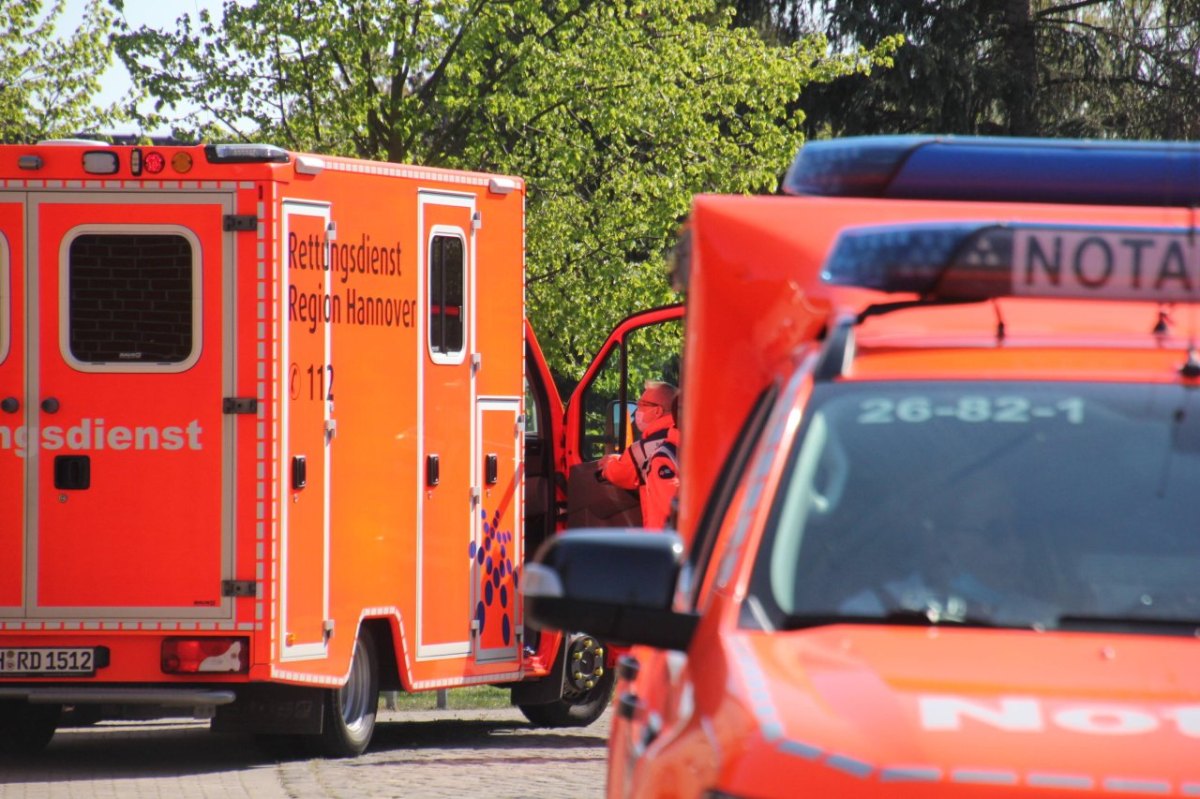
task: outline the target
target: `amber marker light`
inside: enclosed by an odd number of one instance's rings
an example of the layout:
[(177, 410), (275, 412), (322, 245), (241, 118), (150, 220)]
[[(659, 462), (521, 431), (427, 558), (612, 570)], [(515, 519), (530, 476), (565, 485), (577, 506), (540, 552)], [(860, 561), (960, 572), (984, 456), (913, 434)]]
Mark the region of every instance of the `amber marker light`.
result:
[(178, 173), (185, 174), (191, 171), (193, 164), (192, 154), (180, 151), (171, 157), (171, 165), (173, 170)]

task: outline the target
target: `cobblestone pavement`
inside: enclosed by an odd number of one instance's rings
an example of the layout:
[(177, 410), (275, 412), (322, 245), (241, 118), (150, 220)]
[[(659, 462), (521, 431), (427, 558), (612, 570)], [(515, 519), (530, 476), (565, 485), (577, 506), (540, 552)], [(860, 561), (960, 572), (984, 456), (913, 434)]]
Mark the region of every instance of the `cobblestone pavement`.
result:
[(0, 757), (0, 799), (285, 799), (357, 799), (361, 797), (407, 797), (445, 799), (472, 796), (484, 799), (594, 799), (603, 795), (605, 748), (611, 710), (590, 728), (550, 729), (531, 727), (516, 709), (381, 712), (370, 750), (357, 759), (338, 760), (272, 757), (247, 737), (211, 734), (203, 721), (175, 720), (148, 723), (110, 722), (90, 727), (61, 729), (44, 752), (34, 757)]

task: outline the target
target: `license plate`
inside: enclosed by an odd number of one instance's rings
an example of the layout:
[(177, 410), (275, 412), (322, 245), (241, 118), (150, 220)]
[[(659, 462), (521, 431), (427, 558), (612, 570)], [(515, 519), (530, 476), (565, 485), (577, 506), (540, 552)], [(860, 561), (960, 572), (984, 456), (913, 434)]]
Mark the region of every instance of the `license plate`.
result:
[(13, 676), (94, 676), (96, 668), (96, 650), (91, 648), (28, 647), (30, 648), (0, 648), (0, 677)]

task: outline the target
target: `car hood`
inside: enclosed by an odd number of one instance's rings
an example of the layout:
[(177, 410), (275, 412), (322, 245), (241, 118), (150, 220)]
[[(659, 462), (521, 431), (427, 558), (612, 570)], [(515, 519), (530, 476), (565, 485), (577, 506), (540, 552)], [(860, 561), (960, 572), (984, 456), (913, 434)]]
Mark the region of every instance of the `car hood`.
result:
[(1200, 643), (1193, 638), (995, 630), (855, 626), (836, 626), (785, 633), (746, 633), (735, 639), (729, 654), (765, 742), (781, 757), (793, 757), (860, 780), (1079, 789), (1132, 794), (1200, 796)]

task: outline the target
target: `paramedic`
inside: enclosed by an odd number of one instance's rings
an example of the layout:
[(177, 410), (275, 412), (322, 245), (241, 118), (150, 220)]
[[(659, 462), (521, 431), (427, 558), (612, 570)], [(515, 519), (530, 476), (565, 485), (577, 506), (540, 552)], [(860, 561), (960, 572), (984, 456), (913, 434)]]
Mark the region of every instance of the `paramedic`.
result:
[(642, 513), (642, 526), (649, 529), (661, 529), (665, 524), (679, 486), (677, 453), (678, 435), (673, 412), (678, 391), (674, 386), (666, 382), (648, 381), (637, 403), (635, 423), (642, 436), (622, 453), (611, 455), (601, 461), (600, 474), (605, 480), (619, 487), (639, 491)]

